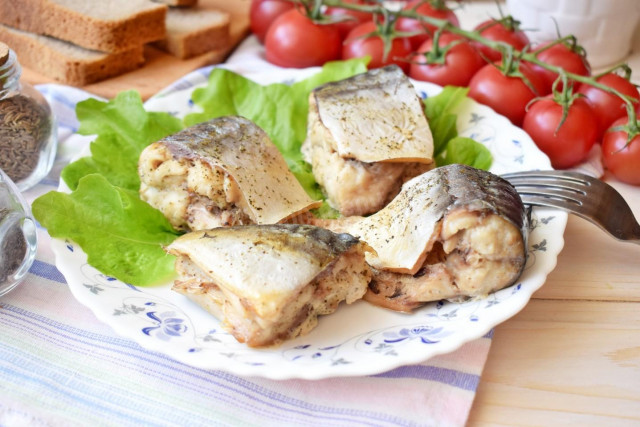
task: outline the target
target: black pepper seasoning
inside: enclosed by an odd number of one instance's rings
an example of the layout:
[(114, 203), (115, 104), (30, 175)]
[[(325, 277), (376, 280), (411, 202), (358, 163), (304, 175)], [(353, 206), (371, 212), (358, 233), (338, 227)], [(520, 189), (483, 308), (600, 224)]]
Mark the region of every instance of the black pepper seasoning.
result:
[(50, 171), (55, 155), (57, 142), (56, 127), (51, 109), (44, 97), (30, 85), (20, 82), (21, 68), (13, 51), (6, 45), (0, 42), (0, 167), (16, 184), (20, 190), (24, 190), (36, 184)]
[(12, 180), (0, 168), (0, 297), (16, 286), (23, 280), (34, 260), (37, 247), (36, 225), (31, 213), (29, 206)]
[[(4, 283), (7, 279), (17, 271), (25, 257), (27, 248), (24, 236), (18, 224), (11, 224), (7, 232), (0, 242), (0, 283)], [(0, 207), (0, 224), (9, 219), (10, 211), (6, 208)]]

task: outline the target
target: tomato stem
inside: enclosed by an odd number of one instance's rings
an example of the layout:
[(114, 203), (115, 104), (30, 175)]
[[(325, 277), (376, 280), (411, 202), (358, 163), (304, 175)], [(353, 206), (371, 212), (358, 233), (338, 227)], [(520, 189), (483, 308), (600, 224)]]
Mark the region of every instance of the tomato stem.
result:
[[(552, 86), (553, 101), (562, 106), (562, 117), (555, 131), (555, 136), (566, 121), (571, 106), (576, 99), (583, 95), (573, 92), (573, 84), (569, 79), (564, 69), (559, 75), (558, 79), (555, 80)], [(561, 84), (562, 89), (558, 91), (558, 85)]]
[[(415, 8), (409, 9), (392, 10), (385, 7), (381, 2), (374, 5), (351, 3), (347, 3), (341, 0), (315, 0), (316, 4), (319, 2), (327, 6), (340, 7), (346, 9), (376, 14), (382, 14), (389, 17), (393, 21), (400, 17), (415, 19), (441, 29), (448, 25), (447, 31), (497, 50), (503, 53), (503, 57), (507, 56), (538, 65), (542, 68), (558, 74), (564, 74), (568, 81), (578, 82), (592, 86), (622, 98), (626, 104), (629, 120), (634, 122), (634, 127), (638, 128), (636, 121), (636, 115), (632, 100), (627, 96), (615, 89), (597, 82), (597, 76), (584, 76), (566, 71), (560, 67), (543, 62), (537, 58), (538, 52), (528, 51), (528, 47), (520, 51), (501, 42), (488, 39), (480, 35), (479, 31), (469, 31), (450, 25), (449, 21), (428, 16), (417, 13)], [(507, 24), (518, 25), (518, 21), (509, 16), (503, 16), (493, 21), (497, 24), (503, 21)], [(574, 35), (561, 38), (577, 46)], [(613, 68), (612, 70), (622, 69), (626, 72), (631, 70), (624, 64)], [(295, 3), (305, 4), (307, 0), (289, 0)]]
[(422, 54), (416, 54), (423, 56), (427, 62), (422, 62), (419, 64), (438, 64), (442, 65), (446, 63), (446, 56), (449, 51), (455, 46), (461, 43), (461, 40), (454, 40), (450, 42), (444, 46), (440, 46), (440, 39), (443, 33), (447, 26), (440, 28), (433, 34), (432, 44), (432, 48), (428, 51)]
[(320, 18), (323, 4), (323, 0), (313, 0), (313, 8), (310, 13), (310, 18), (314, 20), (316, 20)]

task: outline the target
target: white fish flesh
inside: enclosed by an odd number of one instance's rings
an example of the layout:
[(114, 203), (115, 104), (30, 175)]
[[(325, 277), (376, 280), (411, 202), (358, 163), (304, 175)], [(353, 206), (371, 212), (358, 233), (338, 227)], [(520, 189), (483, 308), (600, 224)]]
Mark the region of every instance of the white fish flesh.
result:
[(528, 233), (528, 219), (520, 197), (510, 184), (494, 174), (463, 165), (449, 165), (432, 170), (405, 183), (400, 193), (385, 208), (367, 218), (355, 217), (335, 221), (327, 220), (313, 222), (340, 232), (348, 232), (369, 244), (376, 252), (367, 254), (367, 260), (375, 271), (365, 299), (373, 303), (399, 311), (409, 311), (429, 301), (475, 297), (481, 297), (512, 284), (519, 278), (526, 261), (526, 245)]
[(233, 225), (278, 223), (319, 206), (322, 202), (311, 200), (289, 169), (281, 154), (262, 129), (246, 118), (232, 116), (218, 118), (193, 126), (150, 145), (141, 153), (138, 170), (141, 182), (140, 197), (162, 212), (176, 229), (189, 230), (200, 230)]
[(363, 297), (371, 277), (371, 271), (363, 256), (369, 249), (367, 245), (347, 234), (339, 234), (314, 226), (290, 224), (227, 227), (188, 233), (178, 238), (165, 249), (177, 256), (176, 267), (179, 276), (172, 289), (189, 297), (223, 321), (223, 326), (239, 341), (254, 347), (270, 346), (306, 333), (316, 326), (318, 316), (334, 312), (342, 300), (349, 304)]
[(327, 196), (328, 202), (345, 216), (370, 214), (380, 209), (397, 194), (403, 182), (428, 170), (433, 167), (433, 139), (420, 99), (410, 81), (398, 66), (394, 65), (374, 70), (343, 80), (326, 84), (317, 88), (310, 93), (307, 137), (302, 149), (305, 160), (311, 164), (316, 181), (320, 184)]

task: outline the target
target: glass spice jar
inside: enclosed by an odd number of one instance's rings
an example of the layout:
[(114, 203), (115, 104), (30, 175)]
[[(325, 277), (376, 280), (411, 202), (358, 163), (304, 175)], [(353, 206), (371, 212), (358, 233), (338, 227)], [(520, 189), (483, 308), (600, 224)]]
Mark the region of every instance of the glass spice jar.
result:
[(57, 126), (51, 109), (45, 98), (31, 85), (20, 81), (21, 67), (14, 52), (5, 44), (0, 41), (0, 167), (13, 181), (21, 192), (36, 184), (49, 173), (52, 167), (57, 147)]
[(25, 277), (35, 258), (37, 246), (36, 224), (28, 205), (17, 187), (7, 175), (0, 168), (0, 297), (16, 287)]

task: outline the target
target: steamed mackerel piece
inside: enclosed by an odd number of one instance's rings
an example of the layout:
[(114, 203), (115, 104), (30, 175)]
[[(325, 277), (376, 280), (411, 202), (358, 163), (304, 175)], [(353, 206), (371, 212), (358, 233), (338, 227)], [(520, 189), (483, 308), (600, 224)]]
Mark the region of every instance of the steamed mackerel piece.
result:
[(399, 67), (394, 65), (374, 70), (343, 80), (326, 84), (317, 88), (310, 94), (307, 138), (303, 146), (304, 159), (312, 164), (314, 176), (326, 193), (330, 204), (344, 215), (363, 215), (375, 212), (391, 200), (398, 192), (403, 182), (432, 168), (433, 138), (420, 100), (412, 84)]
[(224, 226), (278, 223), (319, 206), (322, 202), (311, 200), (289, 169), (281, 154), (262, 129), (246, 118), (231, 116), (218, 118), (193, 126), (150, 145), (141, 153), (138, 169), (141, 182), (140, 197), (162, 212), (176, 229), (201, 230)]
[(363, 256), (368, 246), (348, 234), (336, 234), (324, 229), (306, 225), (278, 224), (233, 227), (188, 233), (178, 238), (166, 248), (168, 252), (177, 256), (176, 269), (179, 276), (172, 289), (185, 295), (222, 320), (224, 327), (239, 341), (254, 347), (268, 346), (305, 334), (316, 326), (318, 316), (334, 312), (342, 300), (349, 304), (363, 297), (372, 273)]
[(400, 311), (409, 311), (429, 301), (470, 297), (481, 297), (512, 284), (518, 279), (525, 265), (528, 230), (528, 219), (520, 197), (509, 183), (494, 174), (463, 165), (451, 165), (437, 168), (405, 183), (400, 193), (383, 209), (374, 215), (358, 220), (353, 218), (341, 225), (332, 228), (357, 236), (371, 246), (376, 252), (367, 254), (367, 260), (374, 269), (374, 278), (365, 297), (369, 302)]

